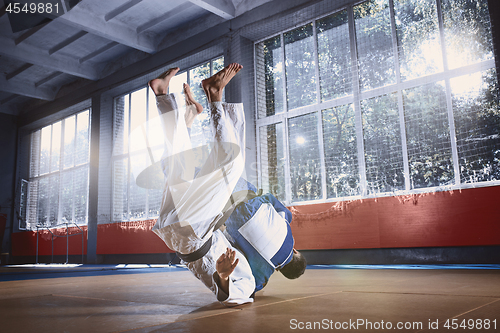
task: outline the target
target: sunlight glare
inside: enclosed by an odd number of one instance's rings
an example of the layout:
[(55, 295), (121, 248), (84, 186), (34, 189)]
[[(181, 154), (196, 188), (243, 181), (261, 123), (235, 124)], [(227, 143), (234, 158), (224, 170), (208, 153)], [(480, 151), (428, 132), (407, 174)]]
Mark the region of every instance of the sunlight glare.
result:
[(171, 79), (169, 85), (169, 93), (182, 93), (183, 91), (183, 83), (187, 83), (187, 72), (183, 72), (183, 73), (178, 74)]
[(467, 96), (469, 98), (473, 98), (477, 97), (480, 93), (482, 89), (484, 84), (482, 76), (482, 72), (478, 72), (467, 75), (465, 75), (458, 77), (454, 78), (450, 80), (452, 93), (455, 95)]

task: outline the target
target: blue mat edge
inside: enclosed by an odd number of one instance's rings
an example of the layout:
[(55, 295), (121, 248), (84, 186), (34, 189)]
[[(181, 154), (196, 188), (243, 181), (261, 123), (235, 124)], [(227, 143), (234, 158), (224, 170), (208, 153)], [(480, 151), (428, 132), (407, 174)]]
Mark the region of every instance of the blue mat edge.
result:
[[(83, 265), (75, 267), (66, 267), (62, 266), (58, 268), (40, 265), (39, 267), (26, 267), (20, 266), (8, 266), (2, 267), (0, 278), (0, 282), (27, 280), (73, 277), (120, 275), (151, 273), (162, 273), (184, 271), (188, 269), (182, 265), (175, 265), (163, 267), (121, 267), (109, 265)], [(444, 264), (438, 265), (396, 264), (394, 265), (308, 265), (306, 269), (368, 269), (375, 270), (380, 269), (407, 270), (500, 270), (500, 264)], [(26, 269), (22, 272), (16, 271), (8, 272), (9, 269)]]

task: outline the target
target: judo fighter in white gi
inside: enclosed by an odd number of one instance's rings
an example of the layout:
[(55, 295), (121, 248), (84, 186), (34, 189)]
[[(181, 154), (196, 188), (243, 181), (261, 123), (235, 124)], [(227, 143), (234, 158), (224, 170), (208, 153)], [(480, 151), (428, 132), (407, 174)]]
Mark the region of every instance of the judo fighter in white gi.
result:
[[(229, 306), (252, 302), (255, 291), (260, 290), (275, 269), (282, 269), (285, 265), (292, 267), (290, 263), (299, 261), (299, 275), (287, 277), (294, 278), (302, 274), (305, 268), (305, 261), (299, 253), (293, 249), (293, 240), (289, 224), (292, 215), (283, 211), (280, 215), (273, 208), (273, 200), (260, 200), (254, 210), (261, 212), (252, 219), (253, 213), (247, 217), (255, 223), (247, 223), (246, 234), (259, 229), (255, 220), (270, 217), (275, 218), (276, 223), (265, 222), (267, 228), (264, 234), (270, 244), (261, 250), (258, 243), (252, 244), (252, 237), (247, 237), (256, 252), (261, 254), (260, 261), (268, 263), (267, 271), (260, 274), (258, 287), (252, 271), (256, 271), (257, 267), (251, 267), (244, 254), (233, 246), (239, 246), (234, 240), (238, 230), (243, 234), (245, 228), (231, 228), (236, 231), (231, 235), (219, 229), (222, 222), (226, 221), (233, 211), (242, 207), (241, 203), (254, 207), (250, 203), (255, 197), (239, 199), (231, 195), (244, 170), (245, 132), (243, 105), (222, 102), (223, 89), (243, 66), (233, 63), (211, 77), (201, 82), (208, 99), (212, 137), (208, 141), (212, 142), (209, 156), (199, 170), (195, 170), (194, 155), (189, 135), (189, 129), (195, 118), (203, 109), (201, 105), (195, 101), (188, 85), (184, 85), (185, 99), (177, 94), (167, 94), (170, 79), (178, 72), (179, 68), (172, 68), (158, 78), (148, 82), (155, 94), (165, 136), (164, 170), (167, 177), (159, 218), (152, 230), (179, 256), (194, 275), (213, 291), (220, 302)], [(226, 207), (227, 202), (232, 202), (232, 207)], [(242, 227), (246, 220), (240, 219)]]

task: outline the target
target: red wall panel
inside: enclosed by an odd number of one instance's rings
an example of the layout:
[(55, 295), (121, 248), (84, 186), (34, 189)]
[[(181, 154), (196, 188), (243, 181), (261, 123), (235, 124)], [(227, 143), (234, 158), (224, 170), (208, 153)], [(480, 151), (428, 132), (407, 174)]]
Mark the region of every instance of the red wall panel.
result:
[(292, 227), (297, 249), (340, 249), (418, 247), (464, 246), (485, 245), (500, 245), (500, 210), (497, 205), (500, 199), (500, 186), (481, 188), (393, 197), (386, 197), (343, 202), (290, 207), (293, 214)]
[[(58, 237), (53, 237), (52, 235), (48, 230), (40, 230), (38, 236), (38, 255), (52, 255), (52, 236), (53, 238), (54, 255), (66, 255), (67, 246), (68, 244), (68, 255), (82, 255), (82, 238), (81, 231), (76, 227), (70, 227), (68, 231), (69, 236), (67, 244), (66, 236), (67, 232), (66, 228), (51, 229), (52, 233)], [(12, 256), (32, 256), (36, 255), (37, 245), (36, 231), (26, 231), (12, 234)], [(84, 244), (83, 250), (84, 254), (86, 253), (87, 233), (87, 227), (82, 225), (83, 235), (83, 240)]]
[(97, 242), (97, 254), (137, 254), (160, 253), (165, 253), (172, 252), (158, 236), (151, 231), (157, 220), (148, 220), (146, 221), (140, 221), (103, 224), (98, 225)]
[[(164, 253), (173, 252), (150, 230), (155, 223), (155, 219), (146, 221), (124, 222), (98, 225), (97, 236), (97, 254), (132, 254), (155, 253)], [(12, 237), (12, 251), (14, 256), (28, 256), (36, 254), (36, 231), (14, 233)], [(40, 255), (51, 255), (52, 251), (51, 238), (50, 232), (46, 230), (39, 230), (38, 249)], [(81, 235), (69, 236), (69, 255), (81, 254), (82, 250)], [(54, 239), (54, 255), (66, 255), (66, 237), (58, 237)], [(53, 233), (60, 236), (66, 236), (66, 228), (59, 229), (52, 229)], [(87, 237), (87, 227), (81, 227), (84, 231), (84, 253), (86, 253)], [(75, 234), (80, 231), (76, 228), (69, 228), (69, 235)]]
[[(472, 189), (360, 200), (289, 207), (293, 214), (292, 228), (297, 249), (347, 249), (370, 248), (428, 247), (491, 245), (500, 245), (500, 210), (497, 205), (500, 200), (500, 186)], [(151, 230), (156, 220), (102, 224), (98, 225), (97, 242), (97, 254), (139, 254), (172, 252)], [(12, 234), (13, 256), (36, 255), (36, 232), (21, 232)], [(39, 255), (51, 255), (50, 235), (49, 231), (41, 231)], [(70, 254), (81, 254), (81, 236), (71, 236), (69, 243)], [(66, 238), (59, 238), (55, 240), (54, 254), (66, 255)], [(62, 235), (66, 234), (66, 229), (57, 229), (57, 233)], [(70, 234), (79, 230), (70, 227)], [(84, 237), (86, 246), (86, 227)]]

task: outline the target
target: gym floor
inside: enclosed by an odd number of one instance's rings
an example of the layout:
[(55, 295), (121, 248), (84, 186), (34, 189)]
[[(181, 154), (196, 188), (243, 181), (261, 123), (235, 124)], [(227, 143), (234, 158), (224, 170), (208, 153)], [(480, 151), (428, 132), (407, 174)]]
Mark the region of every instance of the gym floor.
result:
[(451, 332), (455, 331), (486, 332), (500, 330), (500, 265), (438, 266), (310, 266), (302, 278), (295, 280), (288, 280), (278, 273), (273, 275), (267, 286), (257, 294), (254, 303), (231, 308), (225, 307), (216, 301), (214, 295), (183, 266), (141, 265), (96, 266), (88, 265), (22, 265), (0, 267), (0, 322), (1, 332), (193, 332), (245, 332), (350, 331), (379, 332), (390, 329), (405, 332)]

